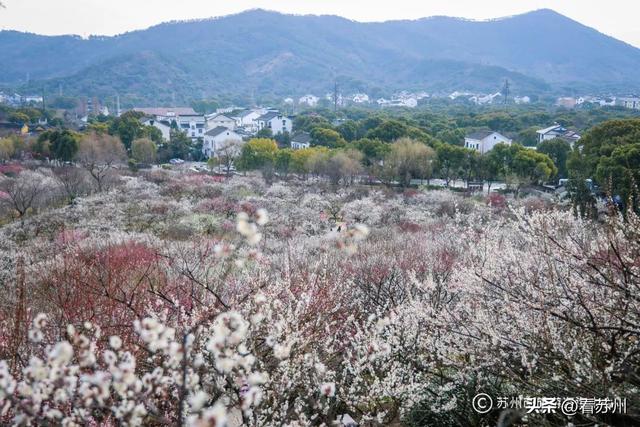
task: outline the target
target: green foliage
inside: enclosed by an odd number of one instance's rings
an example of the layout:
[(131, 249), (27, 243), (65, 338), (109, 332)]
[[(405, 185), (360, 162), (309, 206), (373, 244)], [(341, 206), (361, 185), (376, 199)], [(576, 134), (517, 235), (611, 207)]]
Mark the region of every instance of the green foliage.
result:
[(294, 150), (287, 148), (285, 149), (281, 149), (276, 152), (275, 159), (275, 170), (280, 173), (286, 176), (291, 169), (292, 165), (293, 154)]
[(412, 179), (429, 179), (432, 177), (433, 169), (436, 157), (436, 152), (431, 148), (422, 143), (406, 138), (402, 138), (391, 145), (390, 152), (385, 156), (382, 174), (387, 181), (394, 179), (398, 180), (401, 186), (407, 188), (410, 184)]
[(264, 128), (257, 132), (255, 136), (257, 138), (273, 139), (273, 133), (271, 129), (267, 127), (264, 127)]
[(292, 173), (293, 172), (305, 175), (311, 172), (311, 159), (315, 157), (318, 153), (327, 151), (326, 147), (311, 147), (306, 149), (294, 150), (291, 154), (291, 160), (290, 165)]
[(314, 146), (322, 146), (330, 148), (334, 148), (343, 147), (346, 145), (346, 142), (342, 136), (335, 130), (326, 128), (317, 127), (312, 129), (311, 134), (311, 144)]
[(199, 100), (191, 102), (191, 107), (197, 112), (201, 114), (208, 114), (212, 113), (221, 106), (218, 100), (212, 99), (208, 99), (206, 100)]
[(279, 147), (284, 147), (282, 148), (290, 147), (291, 143), (291, 136), (289, 132), (285, 131), (286, 132), (279, 133), (273, 137), (273, 138), (277, 143)]
[(338, 126), (336, 130), (346, 141), (351, 142), (355, 140), (359, 137), (360, 128), (356, 122), (352, 120), (348, 120)]
[[(521, 178), (527, 183), (544, 183), (552, 176), (557, 175), (557, 169), (552, 160), (548, 155), (530, 149), (522, 148), (516, 151), (516, 154), (513, 159), (512, 168), (512, 173)], [(514, 147), (522, 147), (517, 145)]]
[(133, 141), (132, 146), (131, 154), (133, 159), (140, 163), (151, 164), (155, 162), (157, 153), (157, 148), (155, 143), (151, 140), (146, 138), (138, 139)]
[(466, 158), (470, 155), (470, 150), (463, 147), (441, 143), (436, 146), (437, 160), (437, 168), (442, 178), (446, 180), (447, 186), (450, 181), (458, 178), (463, 175)]
[(522, 130), (518, 133), (517, 140), (521, 145), (528, 147), (533, 147), (537, 145), (538, 141), (537, 128), (533, 127)]
[(376, 164), (386, 156), (391, 151), (390, 145), (379, 140), (375, 140), (364, 138), (353, 143), (354, 147), (363, 153), (364, 156), (363, 161), (366, 166), (370, 166)]
[(595, 127), (586, 134), (578, 143), (578, 148), (572, 155), (568, 166), (570, 175), (578, 177), (588, 176), (595, 179), (611, 196), (620, 196), (625, 203), (629, 201), (634, 209), (638, 209), (637, 185), (640, 178), (640, 118), (630, 120), (612, 120)]
[(555, 138), (557, 139), (548, 140), (544, 141), (537, 146), (537, 151), (540, 153), (547, 154), (553, 161), (558, 171), (556, 175), (552, 176), (554, 178), (568, 178), (567, 162), (571, 148), (569, 143), (561, 139)]
[(20, 112), (14, 112), (9, 116), (9, 120), (13, 123), (20, 124), (26, 124), (30, 122), (30, 118), (27, 114)]
[(131, 150), (131, 144), (134, 139), (148, 136), (146, 127), (141, 124), (139, 120), (143, 117), (142, 113), (135, 111), (128, 111), (119, 117), (115, 118), (109, 127), (109, 134), (119, 136), (121, 141), (128, 150)]
[(457, 128), (452, 129), (450, 128), (446, 128), (436, 134), (437, 139), (445, 143), (452, 145), (457, 145), (461, 146), (464, 144), (465, 134), (464, 130)]
[(8, 138), (2, 138), (4, 139), (0, 139), (0, 161), (4, 161), (8, 160), (13, 156), (15, 152), (15, 148), (13, 142)]
[(297, 131), (303, 131), (310, 132), (314, 128), (318, 127), (325, 128), (332, 128), (331, 124), (325, 117), (315, 114), (303, 114), (305, 115), (300, 115), (295, 118), (293, 124), (293, 128)]
[[(71, 161), (75, 156), (78, 150), (78, 135), (68, 130), (53, 130), (42, 133), (38, 138), (38, 150), (46, 151), (44, 149), (45, 145), (48, 147), (48, 151), (53, 159), (64, 161)], [(39, 152), (39, 154), (44, 154), (43, 152)]]
[(51, 108), (71, 110), (77, 106), (77, 100), (72, 97), (56, 96), (47, 102), (47, 108), (51, 107)]
[(370, 139), (377, 139), (386, 142), (392, 142), (400, 138), (409, 136), (410, 130), (406, 124), (397, 120), (386, 120), (374, 128), (369, 130), (366, 134), (366, 137)]
[(184, 132), (178, 131), (172, 131), (171, 133), (170, 142), (162, 145), (158, 151), (158, 160), (163, 163), (168, 161), (173, 158), (186, 159), (188, 158), (191, 152), (191, 147), (192, 141)]
[(254, 138), (243, 145), (240, 156), (237, 161), (237, 166), (239, 170), (256, 170), (268, 166), (273, 166), (276, 158), (276, 154), (278, 150), (277, 144), (273, 139), (259, 138)]

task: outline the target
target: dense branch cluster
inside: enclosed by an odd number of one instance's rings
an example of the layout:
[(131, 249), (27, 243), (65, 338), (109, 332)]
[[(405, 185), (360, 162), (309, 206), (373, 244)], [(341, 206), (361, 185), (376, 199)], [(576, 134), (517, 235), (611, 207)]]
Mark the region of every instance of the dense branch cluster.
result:
[(571, 420), (559, 413), (526, 415), (531, 425), (637, 422), (639, 418), (640, 298), (640, 221), (632, 214), (600, 224), (578, 219), (548, 201), (525, 199), (508, 204), (503, 200), (459, 197), (448, 191), (409, 191), (399, 194), (355, 186), (334, 193), (311, 183), (279, 183), (268, 187), (253, 178), (234, 178), (223, 182), (204, 176), (156, 170), (143, 175), (121, 177), (116, 189), (77, 199), (73, 205), (49, 210), (3, 227), (0, 248), (2, 296), (0, 303), (0, 421), (13, 424), (118, 425), (331, 425), (341, 414), (349, 414), (362, 425), (495, 425), (501, 411), (480, 414), (471, 409), (471, 398), (480, 391), (495, 395), (617, 397), (628, 399), (628, 414), (575, 416)]

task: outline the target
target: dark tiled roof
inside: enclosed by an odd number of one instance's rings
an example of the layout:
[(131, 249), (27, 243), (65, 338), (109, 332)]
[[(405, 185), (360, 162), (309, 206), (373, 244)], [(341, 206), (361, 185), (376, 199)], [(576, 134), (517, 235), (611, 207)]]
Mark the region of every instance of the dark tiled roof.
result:
[(268, 121), (282, 114), (278, 113), (280, 112), (267, 112), (267, 113), (259, 117), (257, 120), (262, 121)]
[(311, 139), (311, 137), (309, 133), (305, 132), (302, 132), (295, 134), (291, 139), (292, 142), (303, 143), (310, 143)]
[(218, 127), (212, 129), (206, 132), (205, 135), (213, 137), (217, 136), (227, 131), (230, 131), (231, 133), (231, 130), (227, 128), (222, 126), (218, 126)]
[(481, 140), (489, 136), (495, 132), (492, 131), (478, 131), (470, 134), (465, 137), (467, 138), (477, 140)]

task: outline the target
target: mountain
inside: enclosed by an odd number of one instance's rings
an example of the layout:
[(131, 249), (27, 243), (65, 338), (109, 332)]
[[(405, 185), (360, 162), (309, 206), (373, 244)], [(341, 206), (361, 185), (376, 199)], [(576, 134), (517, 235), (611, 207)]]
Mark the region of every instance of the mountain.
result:
[(221, 96), (294, 96), (309, 93), (323, 94), (330, 91), (336, 78), (344, 91), (366, 91), (375, 95), (384, 95), (396, 90), (417, 89), (432, 91), (470, 90), (488, 92), (499, 91), (506, 77), (510, 80), (513, 93), (528, 94), (543, 93), (560, 88), (601, 91), (633, 91), (640, 88), (640, 50), (603, 34), (550, 10), (540, 10), (517, 16), (489, 21), (473, 21), (444, 17), (374, 23), (361, 23), (334, 16), (295, 16), (260, 10), (254, 10), (224, 17), (197, 21), (167, 23), (113, 37), (92, 37), (86, 40), (76, 36), (50, 37), (12, 31), (0, 31), (0, 47), (4, 59), (0, 77), (0, 85), (40, 92), (44, 86), (48, 94), (62, 88), (65, 94), (104, 97), (112, 97), (118, 92), (125, 104), (162, 103)]

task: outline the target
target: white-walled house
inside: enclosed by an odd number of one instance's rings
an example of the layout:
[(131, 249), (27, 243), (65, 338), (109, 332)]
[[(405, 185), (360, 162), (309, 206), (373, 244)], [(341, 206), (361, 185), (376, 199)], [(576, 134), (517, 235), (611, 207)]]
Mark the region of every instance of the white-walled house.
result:
[(206, 122), (206, 129), (208, 130), (213, 129), (219, 126), (222, 126), (232, 130), (234, 130), (237, 124), (235, 119), (232, 118), (223, 114), (214, 113), (209, 115), (205, 116)]
[(292, 133), (292, 121), (289, 117), (285, 116), (278, 112), (272, 111), (259, 117), (255, 122), (257, 126), (258, 131), (267, 128), (271, 129), (273, 135), (280, 134), (285, 132)]
[(261, 109), (251, 109), (249, 110), (245, 110), (235, 115), (234, 118), (236, 122), (236, 127), (240, 128), (241, 127), (251, 131), (255, 129), (257, 130), (257, 126), (255, 122), (261, 116), (267, 112)]
[(200, 138), (204, 138), (205, 126), (205, 119), (204, 115), (199, 114), (189, 107), (183, 107), (167, 108), (161, 107), (159, 108), (134, 108), (134, 111), (138, 111), (143, 113), (147, 116), (153, 117), (158, 121), (163, 121), (171, 124), (175, 122), (178, 128), (182, 131), (195, 142)]
[(300, 149), (309, 148), (311, 141), (311, 135), (307, 132), (299, 132), (294, 135), (291, 139), (290, 145), (292, 149), (296, 150)]
[(159, 121), (154, 118), (147, 118), (142, 121), (142, 125), (150, 126), (154, 127), (160, 130), (162, 137), (164, 141), (169, 141), (170, 139), (171, 127), (164, 122)]
[(353, 95), (352, 100), (355, 103), (369, 103), (370, 101), (370, 99), (368, 95), (364, 93), (358, 93)]
[(181, 116), (193, 116), (198, 114), (190, 107), (177, 107), (173, 108), (159, 107), (145, 107), (143, 108), (134, 108), (133, 111), (142, 112), (145, 116), (149, 116), (154, 117), (159, 121), (165, 121), (170, 122), (175, 120)]
[(186, 133), (194, 142), (199, 138), (203, 138), (205, 131), (205, 120), (204, 116), (200, 115), (194, 115), (192, 116), (180, 116), (177, 120), (177, 122), (179, 129)]
[(640, 98), (626, 97), (622, 97), (617, 99), (615, 103), (615, 104), (630, 109), (640, 110)]
[(573, 131), (568, 130), (559, 124), (555, 124), (547, 128), (536, 131), (538, 139), (538, 143), (542, 143), (544, 141), (550, 140), (558, 138), (567, 141), (571, 146), (582, 137), (580, 135)]
[(310, 107), (316, 107), (319, 101), (319, 98), (313, 95), (309, 94), (299, 98), (298, 103), (301, 105), (306, 105)]
[(218, 150), (225, 144), (231, 141), (240, 144), (243, 142), (242, 137), (232, 130), (223, 126), (219, 126), (206, 132), (204, 138), (202, 149), (204, 155), (208, 158), (218, 156)]
[(512, 145), (512, 140), (504, 136), (497, 132), (491, 131), (480, 131), (469, 134), (465, 138), (465, 147), (471, 149), (478, 151), (483, 154), (493, 149), (496, 145), (501, 143), (509, 145)]

